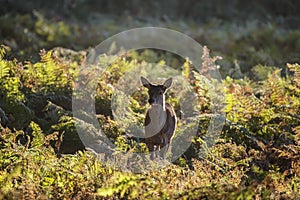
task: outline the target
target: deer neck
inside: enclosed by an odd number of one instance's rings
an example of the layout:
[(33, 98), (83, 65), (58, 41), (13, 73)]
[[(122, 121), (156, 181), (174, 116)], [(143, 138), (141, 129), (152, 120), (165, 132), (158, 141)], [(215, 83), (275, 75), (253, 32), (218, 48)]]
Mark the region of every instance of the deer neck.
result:
[(149, 118), (151, 119), (150, 123), (148, 126), (148, 128), (152, 130), (151, 132), (156, 134), (157, 133), (163, 128), (166, 122), (167, 118), (167, 113), (165, 109), (165, 105), (156, 104), (152, 104), (148, 111)]

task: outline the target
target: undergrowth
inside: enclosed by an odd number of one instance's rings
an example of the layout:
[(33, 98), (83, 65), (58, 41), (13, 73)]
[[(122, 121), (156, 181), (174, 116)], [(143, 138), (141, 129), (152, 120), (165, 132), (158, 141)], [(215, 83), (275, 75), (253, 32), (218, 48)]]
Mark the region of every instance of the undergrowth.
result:
[[(300, 158), (299, 154), (300, 138), (300, 64), (287, 64), (285, 77), (277, 69), (261, 70), (260, 81), (254, 81), (248, 78), (239, 79), (225, 78), (221, 84), (225, 95), (226, 106), (224, 111), (227, 119), (221, 135), (206, 157), (199, 153), (203, 144), (202, 138), (206, 133), (210, 118), (211, 108), (207, 87), (188, 60), (183, 63), (183, 74), (189, 81), (197, 95), (199, 118), (199, 130), (190, 147), (175, 163), (157, 171), (151, 171), (144, 174), (135, 174), (118, 170), (104, 165), (91, 153), (85, 150), (74, 125), (79, 121), (72, 116), (71, 102), (73, 85), (78, 75), (78, 68), (85, 60), (85, 52), (75, 52), (60, 48), (49, 51), (40, 51), (40, 61), (34, 63), (5, 59), (4, 55), (10, 48), (2, 45), (0, 53), (0, 113), (1, 119), (0, 134), (0, 199), (114, 199), (118, 198), (131, 199), (171, 199), (175, 198), (188, 199), (295, 199), (300, 197)], [(161, 62), (160, 53), (150, 52), (134, 52), (126, 58), (119, 59), (102, 74), (97, 86), (95, 97), (96, 113), (101, 126), (109, 139), (118, 146), (119, 151), (136, 151), (147, 152), (146, 146), (139, 146), (133, 138), (126, 136), (126, 125), (130, 124), (130, 120), (120, 124), (113, 117), (110, 103), (119, 80), (125, 72), (146, 61), (137, 59), (140, 56), (152, 55), (152, 62)], [(142, 123), (147, 101), (146, 91), (141, 88), (130, 99), (130, 118), (136, 123)], [(180, 104), (171, 88), (167, 99), (174, 107), (176, 112), (180, 115)], [(216, 60), (208, 57), (207, 47), (203, 65)], [(83, 123), (82, 127), (93, 128)], [(256, 67), (255, 71), (260, 71), (261, 67)]]

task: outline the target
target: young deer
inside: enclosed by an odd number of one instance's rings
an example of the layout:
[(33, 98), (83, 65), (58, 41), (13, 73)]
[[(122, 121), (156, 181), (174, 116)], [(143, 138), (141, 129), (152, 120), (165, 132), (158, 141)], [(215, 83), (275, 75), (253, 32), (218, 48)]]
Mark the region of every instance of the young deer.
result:
[(144, 125), (145, 125), (145, 142), (148, 148), (151, 153), (151, 157), (152, 161), (156, 156), (154, 151), (160, 151), (160, 156), (164, 159), (173, 135), (175, 131), (177, 121), (175, 113), (171, 105), (165, 102), (165, 93), (172, 84), (172, 78), (167, 79), (162, 85), (155, 85), (151, 83), (145, 78), (141, 76), (141, 81), (142, 85), (148, 89), (149, 99), (148, 101), (151, 106), (148, 110), (146, 114)]

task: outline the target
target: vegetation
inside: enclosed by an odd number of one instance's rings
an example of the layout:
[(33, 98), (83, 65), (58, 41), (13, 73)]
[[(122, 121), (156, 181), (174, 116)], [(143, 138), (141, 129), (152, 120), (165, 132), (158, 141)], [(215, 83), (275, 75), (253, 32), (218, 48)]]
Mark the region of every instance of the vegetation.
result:
[[(227, 15), (220, 11), (213, 15), (209, 13), (197, 15), (196, 8), (208, 8), (210, 3), (195, 3), (190, 15), (186, 14), (187, 7), (182, 7), (182, 15), (177, 17), (168, 9), (168, 5), (160, 4), (168, 15), (160, 17), (156, 11), (150, 11), (148, 7), (159, 6), (153, 0), (153, 4), (142, 5), (143, 10), (135, 10), (135, 0), (123, 6), (129, 9), (129, 15), (122, 19), (104, 12), (100, 14), (88, 4), (94, 1), (81, 0), (74, 4), (64, 1), (64, 6), (50, 5), (39, 5), (38, 10), (32, 9), (32, 5), (16, 1), (14, 6), (10, 1), (3, 8), (5, 12), (0, 15), (1, 32), (0, 67), (0, 199), (185, 199), (300, 199), (300, 72), (299, 47), (300, 30), (295, 21), (299, 20), (299, 15), (292, 9), (279, 15), (270, 12), (269, 21), (262, 22), (264, 15), (261, 8), (266, 11), (271, 8), (262, 3), (257, 5), (254, 12), (243, 22), (245, 15), (238, 13), (239, 18), (233, 20), (234, 11), (229, 9)], [(80, 121), (72, 116), (72, 89), (79, 73), (79, 68), (85, 61), (88, 48), (99, 43), (107, 37), (130, 27), (150, 25), (162, 26), (184, 32), (214, 50), (211, 57), (207, 47), (203, 48), (203, 69), (219, 64), (222, 77), (221, 89), (225, 96), (225, 105), (226, 121), (221, 134), (205, 158), (201, 152), (204, 147), (203, 138), (206, 134), (212, 111), (207, 86), (201, 77), (201, 72), (197, 72), (189, 61), (166, 52), (154, 50), (135, 51), (117, 60), (103, 73), (97, 84), (95, 103), (97, 117), (107, 137), (118, 146), (118, 150), (126, 152), (131, 151), (147, 152), (145, 145), (126, 135), (124, 130), (131, 122), (142, 123), (147, 104), (147, 93), (141, 86), (130, 98), (130, 116), (121, 123), (113, 118), (111, 103), (119, 81), (126, 72), (138, 65), (146, 65), (152, 63), (166, 64), (179, 71), (187, 79), (198, 99), (197, 104), (199, 129), (189, 149), (174, 163), (164, 168), (140, 174), (119, 171), (100, 162), (91, 152), (86, 150), (77, 133), (76, 128)], [(180, 102), (172, 88), (168, 94), (168, 101), (173, 105), (178, 116), (180, 116)], [(105, 1), (94, 6), (102, 6), (109, 11), (113, 5)], [(170, 8), (177, 10), (181, 5), (177, 0)], [(222, 1), (214, 0), (216, 8), (222, 8)], [(118, 6), (115, 14), (126, 16)], [(56, 14), (44, 9), (48, 7), (57, 9)], [(90, 129), (92, 125), (83, 123), (79, 125)], [(236, 7), (241, 7), (239, 1), (232, 1)], [(142, 18), (140, 13), (149, 12), (149, 15)], [(187, 134), (188, 130), (176, 133), (176, 135)], [(84, 15), (84, 9), (91, 12), (88, 16)], [(289, 5), (298, 5), (293, 1), (287, 1)], [(199, 22), (197, 17), (203, 16), (205, 20)], [(275, 11), (281, 8), (274, 4)], [(214, 55), (223, 56), (219, 60)], [(150, 13), (157, 17), (149, 17)]]

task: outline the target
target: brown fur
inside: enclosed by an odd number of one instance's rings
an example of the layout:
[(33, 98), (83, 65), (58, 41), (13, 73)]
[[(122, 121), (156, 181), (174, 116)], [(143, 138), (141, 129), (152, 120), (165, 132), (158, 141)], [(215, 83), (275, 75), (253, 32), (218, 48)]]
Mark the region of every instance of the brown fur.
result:
[[(150, 152), (151, 152), (151, 159), (155, 159), (154, 151), (159, 150), (160, 150), (160, 156), (164, 159), (170, 143), (175, 131), (177, 121), (175, 113), (172, 107), (169, 103), (165, 103), (164, 96), (165, 91), (170, 87), (169, 83), (167, 87), (163, 86), (165, 85), (168, 80), (164, 83), (164, 85), (154, 85), (149, 82), (145, 82), (148, 84), (142, 84), (149, 89), (149, 101), (152, 106), (151, 107), (147, 112), (146, 115), (144, 125), (145, 125), (145, 142), (148, 147)], [(146, 128), (146, 127), (150, 125), (151, 121), (150, 115), (149, 113), (153, 106), (159, 104), (152, 104), (153, 99), (150, 101), (151, 97), (157, 95), (156, 93), (160, 92), (161, 93), (160, 90), (163, 90), (163, 93), (161, 94), (156, 98), (161, 98), (163, 99), (160, 106), (160, 112), (167, 112), (165, 113), (160, 113), (162, 114), (166, 114), (166, 119), (162, 127), (159, 131), (158, 133), (153, 133), (152, 128)], [(155, 117), (160, 117), (158, 116), (152, 116)], [(148, 80), (144, 80), (144, 82), (146, 81)]]

